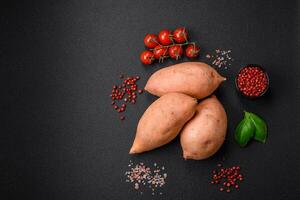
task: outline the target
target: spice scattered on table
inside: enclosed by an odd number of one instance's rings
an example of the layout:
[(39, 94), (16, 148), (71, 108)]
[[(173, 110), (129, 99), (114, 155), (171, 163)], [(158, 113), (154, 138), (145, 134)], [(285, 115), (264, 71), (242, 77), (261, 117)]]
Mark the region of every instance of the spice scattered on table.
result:
[(222, 68), (226, 69), (231, 66), (231, 62), (235, 60), (231, 57), (231, 50), (225, 50), (217, 49), (212, 52), (213, 53), (208, 53), (206, 54), (206, 58), (210, 61), (211, 65), (216, 66), (214, 67)]
[(242, 183), (244, 179), (244, 176), (240, 173), (241, 167), (239, 166), (235, 166), (227, 168), (223, 167), (222, 164), (218, 164), (217, 166), (218, 168), (212, 171), (212, 177), (211, 184), (218, 185), (219, 187), (219, 191), (229, 193), (240, 188), (241, 181)]
[[(141, 78), (138, 76), (129, 76), (125, 78), (124, 79), (124, 75), (119, 75), (120, 79), (123, 79), (123, 82), (119, 85), (113, 85), (112, 90), (110, 96), (112, 101), (111, 104), (114, 109), (115, 110), (119, 113), (121, 113), (125, 112), (128, 103), (129, 104), (135, 104), (137, 100), (137, 94), (142, 94), (144, 90), (138, 88), (137, 81)], [(123, 115), (118, 118), (121, 120), (125, 120), (125, 115), (124, 117)]]
[(160, 190), (166, 183), (167, 174), (164, 166), (161, 167), (156, 164), (158, 163), (154, 163), (152, 167), (148, 166), (141, 162), (137, 164), (134, 164), (131, 160), (128, 166), (128, 171), (125, 172), (126, 179), (126, 183), (127, 182), (132, 184), (134, 189), (138, 191), (139, 190), (142, 195), (144, 190), (148, 189), (150, 190), (152, 195), (158, 194), (161, 195), (164, 193)]

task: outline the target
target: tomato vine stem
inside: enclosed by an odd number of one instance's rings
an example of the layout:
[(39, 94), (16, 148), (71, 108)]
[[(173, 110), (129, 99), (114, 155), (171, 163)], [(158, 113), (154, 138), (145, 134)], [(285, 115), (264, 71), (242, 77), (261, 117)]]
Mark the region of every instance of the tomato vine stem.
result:
[[(196, 43), (194, 42), (188, 42), (187, 40), (187, 42), (180, 44), (174, 43), (170, 45), (163, 45), (159, 44), (160, 46), (161, 47), (157, 49), (159, 49), (168, 48), (174, 46), (178, 46), (176, 45), (181, 46), (185, 46), (191, 44), (193, 44), (195, 47)], [(155, 49), (153, 48), (152, 49), (148, 49), (152, 51)]]

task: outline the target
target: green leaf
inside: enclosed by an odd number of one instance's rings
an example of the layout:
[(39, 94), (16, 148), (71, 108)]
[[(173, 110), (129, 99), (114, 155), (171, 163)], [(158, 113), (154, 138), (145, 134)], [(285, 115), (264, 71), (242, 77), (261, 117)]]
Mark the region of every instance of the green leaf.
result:
[(266, 142), (267, 134), (267, 126), (264, 120), (255, 114), (254, 113), (246, 112), (245, 110), (244, 118), (238, 125), (235, 131), (235, 139), (238, 144), (242, 147), (245, 147), (249, 141), (253, 138), (258, 141), (264, 143)]
[(248, 117), (252, 122), (255, 127), (255, 132), (254, 139), (260, 142), (264, 143), (266, 142), (267, 134), (267, 126), (264, 120), (255, 114), (253, 113), (246, 112), (245, 115), (249, 116)]
[(252, 121), (245, 117), (238, 125), (235, 131), (235, 140), (241, 147), (245, 147), (247, 144), (253, 137), (255, 133), (255, 127), (252, 122)]

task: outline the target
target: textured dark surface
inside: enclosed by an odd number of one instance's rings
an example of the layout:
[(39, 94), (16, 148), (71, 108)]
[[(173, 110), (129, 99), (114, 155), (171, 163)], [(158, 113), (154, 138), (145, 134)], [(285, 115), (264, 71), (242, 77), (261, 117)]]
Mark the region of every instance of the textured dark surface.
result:
[[(299, 2), (295, 1), (189, 1), (184, 2), (180, 1), (120, 1), (79, 0), (75, 1), (42, 1), (1, 4), (0, 31), (1, 110), (2, 119), (0, 135), (0, 199), (24, 199), (39, 200), (70, 199), (74, 200), (125, 199), (256, 199), (300, 199), (299, 180), (300, 127), (299, 118), (299, 52)], [(212, 158), (202, 161), (183, 161), (178, 139), (160, 149), (137, 156), (128, 155), (138, 120), (146, 108), (155, 98), (148, 94), (142, 95), (135, 106), (129, 106), (126, 113), (127, 118), (123, 123), (118, 118), (118, 114), (111, 108), (108, 96), (120, 73), (141, 76), (140, 86), (143, 86), (149, 75), (156, 70), (176, 62), (168, 61), (162, 65), (144, 66), (139, 62), (139, 54), (144, 49), (143, 38), (146, 33), (157, 32), (163, 28), (174, 29), (179, 26), (184, 26), (189, 30), (191, 38), (199, 43), (202, 49), (201, 61), (204, 57), (203, 53), (217, 48), (232, 49), (235, 62), (228, 70), (218, 70), (229, 79), (217, 90), (217, 96), (222, 102), (228, 114), (229, 122), (228, 137), (222, 149)], [(125, 183), (124, 174), (130, 159), (136, 162), (157, 163), (167, 168), (168, 177), (163, 196), (153, 196), (146, 190), (142, 196), (135, 192), (130, 184)], [(237, 95), (234, 86), (234, 76), (241, 66), (248, 63), (259, 63), (268, 71), (271, 83), (270, 93), (262, 99), (251, 101)], [(233, 140), (233, 130), (242, 117), (242, 110), (254, 112), (262, 116), (269, 125), (269, 136), (265, 145), (253, 141), (247, 148), (240, 149)], [(239, 164), (243, 169), (245, 180), (240, 189), (230, 194), (221, 193), (209, 183), (210, 171), (223, 157), (227, 158), (224, 163), (228, 166)]]

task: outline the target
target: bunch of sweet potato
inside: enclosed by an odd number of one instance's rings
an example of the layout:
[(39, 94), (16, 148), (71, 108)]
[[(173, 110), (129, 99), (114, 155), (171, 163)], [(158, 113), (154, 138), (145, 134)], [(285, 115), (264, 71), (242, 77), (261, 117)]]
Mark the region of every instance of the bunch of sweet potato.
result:
[[(154, 73), (150, 78), (145, 86), (145, 90), (152, 94), (160, 97), (148, 107), (138, 123), (136, 135), (129, 154), (140, 153), (154, 149), (166, 144), (175, 138), (181, 131), (180, 140), (183, 151), (183, 157), (186, 159), (194, 159), (198, 160), (207, 158), (216, 153), (223, 143), (225, 138), (227, 126), (227, 117), (224, 108), (214, 95), (210, 96), (225, 79), (225, 78), (218, 74), (216, 70), (204, 63), (198, 62), (186, 62), (161, 69)], [(202, 99), (208, 97), (198, 104), (196, 99)]]

